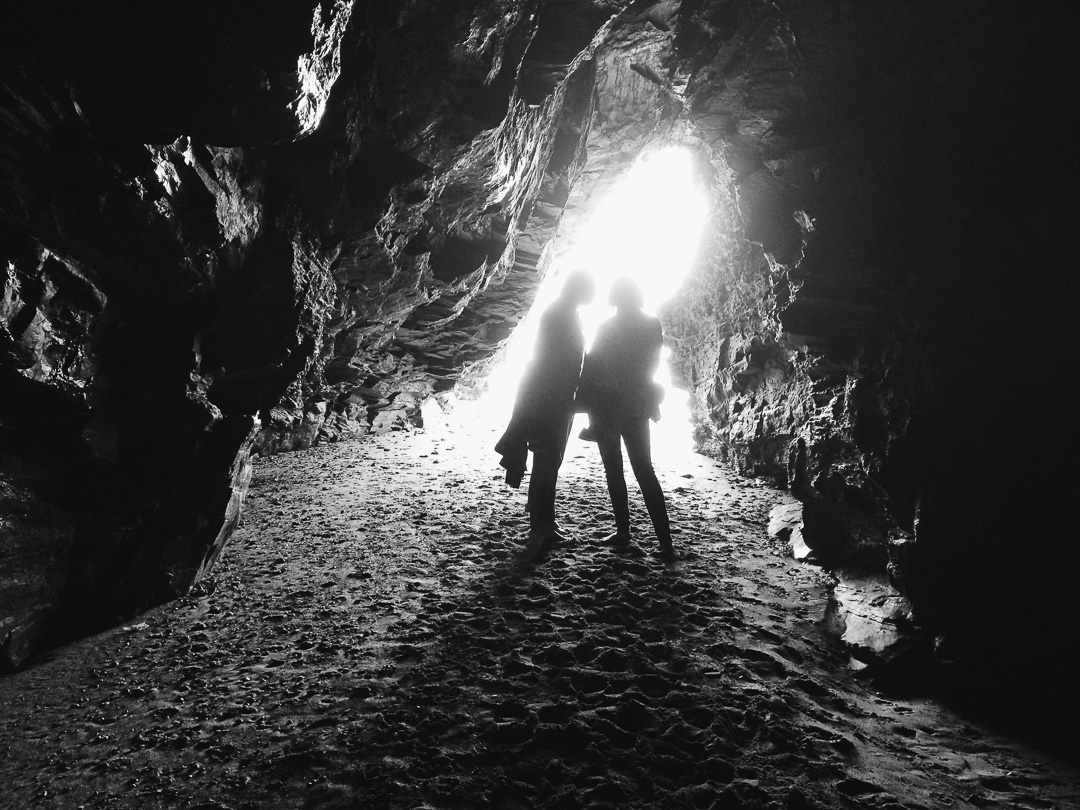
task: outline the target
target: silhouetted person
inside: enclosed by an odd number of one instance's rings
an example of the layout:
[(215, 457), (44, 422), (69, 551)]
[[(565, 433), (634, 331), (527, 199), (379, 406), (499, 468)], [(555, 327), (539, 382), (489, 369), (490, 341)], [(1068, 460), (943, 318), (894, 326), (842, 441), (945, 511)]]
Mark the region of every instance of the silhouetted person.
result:
[(585, 359), (579, 394), (579, 410), (585, 410), (590, 416), (590, 432), (599, 445), (616, 525), (616, 532), (605, 539), (619, 551), (633, 550), (627, 487), (624, 480), (622, 448), (624, 444), (659, 542), (659, 553), (665, 559), (674, 559), (666, 502), (652, 465), (649, 420), (659, 420), (659, 405), (663, 390), (651, 380), (659, 365), (663, 338), (659, 319), (642, 313), (643, 293), (632, 280), (623, 277), (611, 286), (610, 301), (617, 313), (599, 327), (592, 349)]
[(532, 359), (526, 368), (519, 386), (510, 425), (496, 446), (496, 451), (503, 455), (502, 464), (507, 470), (506, 480), (511, 486), (518, 487), (525, 469), (526, 449), (533, 451), (533, 467), (529, 485), (527, 508), (530, 516), (530, 530), (526, 546), (521, 555), (522, 560), (531, 560), (539, 554), (545, 543), (563, 541), (556, 524), (555, 501), (557, 480), (574, 414), (574, 399), (580, 376), (585, 343), (576, 308), (592, 301), (595, 289), (591, 275), (577, 269), (568, 275), (559, 298), (546, 309), (540, 320)]

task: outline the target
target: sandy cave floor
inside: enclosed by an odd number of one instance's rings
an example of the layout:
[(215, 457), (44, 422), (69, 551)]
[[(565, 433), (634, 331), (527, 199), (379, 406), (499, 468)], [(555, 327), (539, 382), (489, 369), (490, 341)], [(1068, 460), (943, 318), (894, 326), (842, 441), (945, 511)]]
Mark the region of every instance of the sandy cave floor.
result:
[[(529, 568), (512, 562), (525, 531), (524, 494), (503, 484), (490, 430), (451, 428), (413, 434), (397, 433), (258, 461), (242, 523), (212, 577), (197, 592), (120, 627), (58, 650), (27, 671), (0, 680), (0, 807), (115, 808), (809, 808), (1080, 808), (1080, 772), (925, 700), (881, 696), (847, 670), (848, 655), (823, 629), (829, 579), (821, 570), (793, 561), (766, 531), (767, 515), (781, 494), (753, 481), (731, 479), (710, 460), (694, 455), (657, 465), (675, 525), (679, 561), (617, 556), (599, 543), (612, 523), (595, 446), (573, 439), (560, 484), (561, 521), (572, 538)], [(631, 485), (642, 547), (653, 547), (639, 495)]]

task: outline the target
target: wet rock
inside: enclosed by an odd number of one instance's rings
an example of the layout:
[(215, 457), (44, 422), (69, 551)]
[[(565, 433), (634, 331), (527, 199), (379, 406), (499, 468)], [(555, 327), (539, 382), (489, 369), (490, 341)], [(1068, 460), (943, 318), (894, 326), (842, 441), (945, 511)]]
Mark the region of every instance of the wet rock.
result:
[(913, 623), (910, 603), (881, 577), (841, 573), (833, 590), (827, 618), (835, 616), (836, 630), (854, 659), (862, 665), (870, 665), (883, 679), (897, 682), (917, 680), (926, 677), (931, 661), (930, 639)]
[(812, 554), (812, 550), (806, 543), (803, 537), (802, 524), (802, 504), (796, 499), (792, 498), (772, 508), (769, 516), (768, 533), (773, 536), (790, 544), (793, 558), (801, 560), (805, 559)]

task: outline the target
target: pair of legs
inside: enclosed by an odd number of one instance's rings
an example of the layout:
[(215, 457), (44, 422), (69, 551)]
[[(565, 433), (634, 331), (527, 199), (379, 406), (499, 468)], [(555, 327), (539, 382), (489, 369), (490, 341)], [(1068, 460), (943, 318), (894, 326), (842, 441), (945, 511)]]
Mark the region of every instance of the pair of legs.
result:
[(671, 533), (665, 498), (652, 465), (648, 416), (624, 418), (616, 422), (593, 424), (603, 464), (617, 530), (615, 543), (630, 543), (630, 518), (627, 489), (623, 469), (622, 445), (625, 445), (632, 469), (640, 488), (662, 552), (666, 554), (672, 553)]

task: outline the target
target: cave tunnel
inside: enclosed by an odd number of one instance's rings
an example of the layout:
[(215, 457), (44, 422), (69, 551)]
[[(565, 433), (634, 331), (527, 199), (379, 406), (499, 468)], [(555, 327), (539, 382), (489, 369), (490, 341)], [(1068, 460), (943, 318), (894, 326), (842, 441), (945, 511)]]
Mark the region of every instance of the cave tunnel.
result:
[[(644, 151), (604, 189), (581, 193), (580, 213), (567, 215), (551, 249), (548, 267), (527, 314), (515, 328), (512, 336), (484, 366), (477, 384), (462, 388), (461, 394), (479, 400), (474, 407), (455, 402), (455, 417), (499, 422), (512, 412), (524, 369), (533, 357), (538, 324), (543, 311), (555, 301), (569, 272), (583, 268), (595, 284), (593, 301), (578, 310), (586, 353), (591, 349), (600, 323), (614, 313), (609, 301), (612, 282), (620, 278), (632, 278), (643, 294), (643, 312), (652, 316), (678, 292), (697, 257), (708, 207), (691, 151), (670, 140)], [(692, 449), (688, 393), (671, 379), (670, 348), (664, 346), (654, 382), (662, 388), (659, 416), (651, 430), (654, 456)], [(574, 433), (588, 425), (584, 412), (575, 420)], [(429, 411), (436, 420), (439, 412)]]
[[(1075, 12), (1065, 4), (714, 0), (292, 1), (273, 13), (254, 1), (72, 5), (49, 0), (5, 11), (0, 29), (0, 523), (0, 805), (14, 807), (593, 807), (797, 808), (1080, 807), (1079, 701), (1073, 667), (1080, 553), (1071, 520), (1078, 480), (1071, 347), (1075, 337), (1078, 154), (1067, 114), (1077, 85)], [(673, 388), (686, 394), (684, 438), (664, 433), (675, 412), (653, 426), (654, 463), (674, 525), (675, 561), (619, 553), (603, 544), (613, 519), (595, 446), (572, 432), (557, 491), (564, 540), (527, 565), (516, 557), (529, 527), (524, 490), (506, 486), (493, 444), (509, 418), (512, 377), (528, 358), (527, 328), (570, 270), (581, 265), (605, 279), (640, 260), (671, 286), (657, 306)], [(679, 154), (660, 174), (684, 177), (683, 192), (653, 191), (620, 209), (636, 170)], [(631, 479), (631, 519), (645, 552), (656, 539)]]

